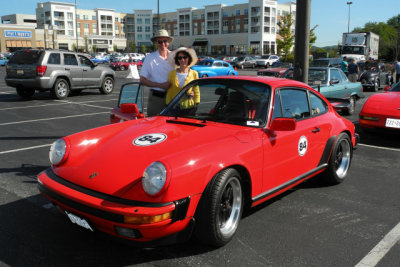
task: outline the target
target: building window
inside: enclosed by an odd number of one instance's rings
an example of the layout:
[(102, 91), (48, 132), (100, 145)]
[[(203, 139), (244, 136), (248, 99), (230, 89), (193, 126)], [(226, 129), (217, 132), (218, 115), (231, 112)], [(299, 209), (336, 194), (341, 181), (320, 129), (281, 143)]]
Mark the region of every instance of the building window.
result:
[(92, 29), (97, 29), (97, 24), (92, 24)]
[(73, 20), (73, 13), (72, 12), (68, 12), (67, 15), (68, 20)]
[(115, 22), (118, 22), (119, 21), (117, 16), (116, 18), (115, 16)]
[(76, 19), (80, 19), (80, 15), (78, 13), (76, 16)]
[(83, 15), (83, 19), (86, 20), (88, 20), (88, 15)]
[(248, 15), (248, 9), (244, 9), (244, 15)]
[(240, 10), (236, 10), (236, 16), (240, 16)]
[(80, 26), (80, 23), (77, 23), (77, 28), (80, 28), (81, 24)]
[(137, 21), (136, 19), (137, 24), (142, 24), (142, 18), (137, 18)]
[(145, 26), (145, 32), (151, 32), (151, 27), (149, 26)]
[(68, 29), (73, 29), (73, 22), (69, 21), (68, 22)]
[(142, 32), (142, 26), (138, 26), (137, 28), (137, 32)]
[(137, 34), (137, 39), (141, 41), (143, 39), (141, 34), (139, 34), (138, 36)]
[(97, 20), (96, 16), (92, 16), (92, 20)]
[(223, 15), (224, 19), (226, 17), (228, 17), (228, 13), (225, 11), (224, 10)]
[(68, 33), (69, 36), (73, 36), (74, 34), (73, 30), (69, 30)]
[(115, 25), (115, 30), (118, 31), (119, 30), (119, 26), (117, 25)]
[(145, 24), (152, 24), (150, 22), (150, 18), (145, 18)]
[(87, 23), (85, 23), (84, 26), (85, 29), (88, 29), (89, 28), (89, 24)]
[(151, 35), (150, 34), (146, 34), (145, 37), (146, 39), (144, 40), (149, 41), (151, 39)]

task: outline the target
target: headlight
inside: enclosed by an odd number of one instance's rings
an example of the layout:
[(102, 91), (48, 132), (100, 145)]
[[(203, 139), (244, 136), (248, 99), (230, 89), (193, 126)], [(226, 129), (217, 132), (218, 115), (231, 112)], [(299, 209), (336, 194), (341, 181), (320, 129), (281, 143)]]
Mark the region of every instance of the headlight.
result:
[(166, 169), (164, 165), (160, 162), (154, 162), (146, 168), (143, 174), (142, 183), (143, 188), (146, 193), (152, 196), (157, 194), (162, 190), (165, 185), (167, 177)]
[(51, 164), (56, 165), (62, 162), (65, 158), (66, 153), (67, 145), (64, 139), (59, 139), (52, 143), (49, 153), (49, 157)]

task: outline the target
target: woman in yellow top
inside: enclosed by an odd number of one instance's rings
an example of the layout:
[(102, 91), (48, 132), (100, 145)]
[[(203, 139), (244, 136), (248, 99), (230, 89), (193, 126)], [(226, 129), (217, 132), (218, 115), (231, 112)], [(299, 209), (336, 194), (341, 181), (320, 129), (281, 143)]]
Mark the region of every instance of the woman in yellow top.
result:
[[(190, 82), (194, 80), (199, 78), (197, 71), (190, 69), (191, 66), (195, 65), (198, 60), (196, 53), (192, 48), (180, 47), (168, 55), (168, 59), (169, 63), (177, 69), (171, 71), (169, 74), (168, 80), (171, 85), (167, 91), (166, 96), (166, 104), (169, 104), (174, 97), (180, 92), (182, 88)], [(180, 109), (190, 109), (200, 102), (200, 92), (198, 86), (195, 86), (187, 91), (187, 98), (183, 97), (180, 104)]]

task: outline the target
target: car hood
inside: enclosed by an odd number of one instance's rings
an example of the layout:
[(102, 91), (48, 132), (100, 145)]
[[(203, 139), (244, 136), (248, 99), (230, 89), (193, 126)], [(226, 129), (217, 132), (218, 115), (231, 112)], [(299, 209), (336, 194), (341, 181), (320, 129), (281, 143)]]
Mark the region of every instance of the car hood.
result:
[[(54, 172), (59, 176), (73, 183), (92, 190), (116, 196), (121, 196), (130, 188), (140, 181), (146, 167), (155, 161), (161, 161), (168, 167), (182, 157), (187, 159), (188, 155), (196, 157), (196, 150), (206, 145), (211, 147), (227, 138), (230, 144), (243, 142), (243, 132), (250, 128), (211, 122), (202, 123), (201, 121), (186, 119), (180, 119), (158, 116), (144, 119), (115, 124), (75, 134), (67, 137), (70, 144), (69, 156), (65, 163), (59, 166), (53, 166)], [(208, 157), (204, 153), (197, 158)], [(209, 149), (210, 156), (214, 150)]]
[(386, 93), (381, 93), (370, 96), (367, 101), (362, 111), (367, 113), (387, 115), (389, 114), (399, 116), (400, 118), (400, 92), (384, 92)]

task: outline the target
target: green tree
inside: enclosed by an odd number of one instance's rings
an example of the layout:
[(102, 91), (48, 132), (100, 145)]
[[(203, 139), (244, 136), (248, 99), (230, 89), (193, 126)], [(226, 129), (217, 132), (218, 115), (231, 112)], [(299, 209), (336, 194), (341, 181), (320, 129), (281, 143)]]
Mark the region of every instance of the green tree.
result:
[(295, 38), (292, 32), (293, 21), (292, 16), (289, 12), (288, 14), (285, 14), (277, 24), (278, 28), (278, 33), (281, 37), (277, 39), (277, 47), (279, 52), (277, 53), (283, 53), (285, 57), (289, 55), (290, 49), (293, 47)]
[(389, 25), (396, 29), (397, 33), (396, 44), (397, 44), (394, 49), (394, 60), (399, 59), (400, 47), (400, 14), (398, 15), (393, 17), (388, 20), (387, 23)]
[(136, 48), (136, 47), (135, 43), (132, 43), (131, 46), (131, 52), (135, 52)]
[(76, 51), (76, 49), (77, 47), (75, 43), (73, 43), (72, 46), (72, 50), (75, 51)]
[(117, 45), (115, 43), (113, 46), (113, 51), (116, 52), (117, 50)]
[(146, 47), (143, 43), (141, 47), (141, 52), (144, 53), (146, 53)]
[(97, 45), (93, 45), (93, 52), (96, 53), (97, 51)]
[(309, 43), (309, 51), (311, 51), (312, 45), (316, 43), (314, 42), (316, 42), (317, 38), (314, 31), (319, 25), (318, 24), (316, 25), (310, 30)]
[(251, 45), (249, 48), (249, 53), (250, 55), (253, 54), (253, 47)]

